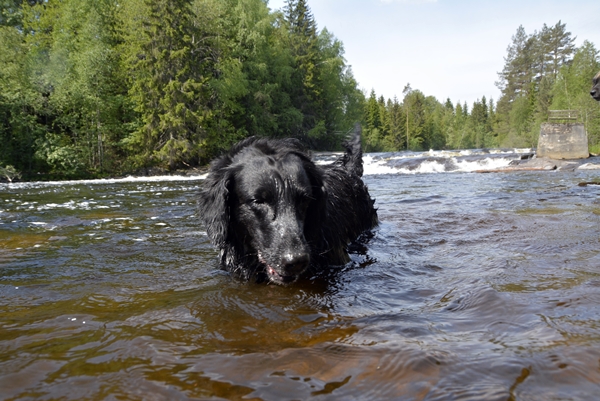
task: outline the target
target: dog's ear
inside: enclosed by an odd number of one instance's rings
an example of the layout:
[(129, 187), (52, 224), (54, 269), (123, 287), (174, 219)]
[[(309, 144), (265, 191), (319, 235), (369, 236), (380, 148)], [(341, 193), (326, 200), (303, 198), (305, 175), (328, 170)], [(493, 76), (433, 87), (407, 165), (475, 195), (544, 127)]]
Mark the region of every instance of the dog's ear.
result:
[(230, 167), (217, 163), (211, 167), (211, 171), (203, 184), (199, 194), (198, 205), (200, 218), (207, 230), (208, 235), (214, 244), (220, 248), (224, 247), (228, 238), (229, 232), (231, 204), (230, 193), (233, 186), (234, 174)]

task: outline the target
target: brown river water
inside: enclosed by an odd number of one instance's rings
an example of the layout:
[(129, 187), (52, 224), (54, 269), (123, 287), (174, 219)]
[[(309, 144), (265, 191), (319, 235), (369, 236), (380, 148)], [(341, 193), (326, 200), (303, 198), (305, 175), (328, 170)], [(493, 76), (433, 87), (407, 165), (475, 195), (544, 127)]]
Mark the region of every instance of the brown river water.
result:
[[(217, 254), (199, 223), (194, 198), (203, 178), (162, 178), (43, 183), (0, 184), (0, 400), (600, 400), (600, 185), (579, 186), (583, 182), (600, 181), (600, 170), (476, 174), (463, 167), (452, 172), (394, 171), (394, 163), (376, 164), (383, 156), (368, 156), (366, 180), (382, 221), (362, 253), (352, 255), (353, 263), (287, 287), (239, 282), (217, 268)], [(465, 163), (497, 163), (485, 156), (470, 157)]]

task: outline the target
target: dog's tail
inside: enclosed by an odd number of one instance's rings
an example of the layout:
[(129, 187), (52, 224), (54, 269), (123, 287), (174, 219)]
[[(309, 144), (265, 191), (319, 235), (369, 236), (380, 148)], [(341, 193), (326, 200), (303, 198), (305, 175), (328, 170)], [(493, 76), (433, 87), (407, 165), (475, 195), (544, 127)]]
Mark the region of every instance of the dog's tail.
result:
[(356, 123), (352, 134), (343, 144), (346, 151), (342, 159), (342, 165), (350, 172), (362, 178), (363, 172), (362, 147), (361, 142), (361, 136), (362, 130), (360, 124)]

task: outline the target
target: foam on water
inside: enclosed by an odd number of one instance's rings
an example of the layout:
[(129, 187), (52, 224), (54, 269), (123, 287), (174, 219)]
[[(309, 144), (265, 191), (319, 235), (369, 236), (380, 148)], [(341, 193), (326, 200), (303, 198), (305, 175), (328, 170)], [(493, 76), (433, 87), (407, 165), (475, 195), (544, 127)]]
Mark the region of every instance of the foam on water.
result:
[(378, 153), (364, 154), (364, 175), (409, 174), (450, 173), (471, 172), (482, 170), (488, 170), (501, 169), (509, 166), (512, 161), (519, 160), (525, 155), (533, 155), (533, 149), (475, 149), (471, 150), (463, 150), (416, 152)]
[[(426, 152), (418, 152), (408, 151), (384, 153), (367, 153), (363, 154), (364, 175), (417, 174), (474, 172), (480, 170), (490, 170), (506, 168), (512, 162), (534, 154), (534, 150), (529, 148), (516, 149), (477, 149), (455, 150), (430, 150)], [(342, 154), (335, 151), (335, 153), (315, 153), (315, 163), (319, 165), (328, 165), (332, 163)]]
[(369, 154), (365, 154), (363, 158), (364, 175), (375, 175), (379, 174), (383, 175), (388, 174), (399, 174), (398, 170), (385, 165), (385, 160), (382, 159), (376, 160)]
[[(512, 161), (521, 159), (522, 155), (533, 154), (533, 149), (526, 148), (524, 149), (485, 149), (447, 150), (420, 152), (409, 151), (385, 153), (365, 153), (363, 157), (364, 167), (364, 175), (413, 174), (443, 173), (456, 172), (471, 172), (479, 170), (490, 170), (503, 168), (509, 165)], [(154, 176), (129, 176), (121, 178), (62, 181), (19, 182), (7, 184), (0, 184), (0, 188), (24, 189), (59, 186), (78, 185), (100, 185), (124, 183), (143, 183), (189, 181), (204, 180), (208, 174), (187, 176), (172, 175)], [(314, 158), (317, 165), (327, 165), (332, 163), (343, 153), (337, 152), (316, 153)], [(73, 207), (71, 205), (62, 205), (46, 204), (45, 208)]]
[(99, 179), (80, 180), (60, 181), (47, 181), (25, 182), (19, 182), (7, 184), (0, 184), (0, 189), (4, 186), (9, 188), (20, 189), (34, 188), (46, 186), (62, 186), (71, 184), (74, 185), (80, 184), (87, 185), (101, 185), (119, 183), (134, 183), (157, 182), (165, 182), (188, 181), (202, 180), (206, 178), (207, 174), (200, 175), (183, 176), (175, 175), (151, 176), (129, 176), (121, 178)]
[(510, 165), (510, 162), (515, 158), (485, 158), (477, 161), (461, 160), (455, 162), (458, 167), (457, 171), (464, 172), (472, 172), (480, 170), (491, 170), (504, 168)]

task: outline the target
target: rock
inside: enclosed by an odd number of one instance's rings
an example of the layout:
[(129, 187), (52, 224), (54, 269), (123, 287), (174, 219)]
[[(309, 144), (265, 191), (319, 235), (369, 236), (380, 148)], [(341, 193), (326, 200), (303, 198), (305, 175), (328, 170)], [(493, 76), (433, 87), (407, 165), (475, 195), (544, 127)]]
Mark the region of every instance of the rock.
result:
[(579, 166), (579, 169), (587, 170), (600, 169), (600, 164), (590, 163), (586, 163)]

